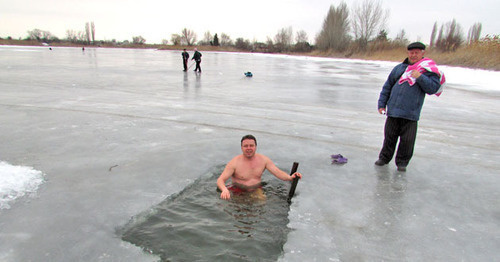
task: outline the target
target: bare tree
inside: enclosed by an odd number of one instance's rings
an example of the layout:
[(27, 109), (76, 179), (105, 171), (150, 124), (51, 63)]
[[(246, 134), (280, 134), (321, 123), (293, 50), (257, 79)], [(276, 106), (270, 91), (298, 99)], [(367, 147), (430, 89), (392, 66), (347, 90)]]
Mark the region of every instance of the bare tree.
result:
[(324, 20), (322, 30), (316, 38), (316, 43), (317, 47), (321, 50), (328, 50), (330, 49), (338, 51), (344, 51), (347, 47), (350, 41), (349, 32), (350, 25), (349, 22), (349, 11), (346, 4), (343, 2), (336, 8), (332, 5), (331, 5), (327, 15)]
[(441, 25), (439, 31), (435, 44), (436, 47), (440, 47), (442, 45), (443, 39), (443, 33), (444, 27), (445, 26)]
[(435, 43), (435, 41), (437, 30), (437, 22), (435, 22), (432, 30), (430, 41), (430, 46), (431, 48), (434, 47)]
[(478, 41), (480, 37), (482, 28), (482, 24), (478, 22), (479, 23), (476, 23), (469, 29), (468, 36), (467, 40), (468, 44), (471, 44)]
[(228, 46), (232, 45), (232, 41), (229, 35), (225, 34), (226, 33), (221, 33), (220, 40), (220, 45), (223, 46)]
[(59, 41), (59, 39), (51, 33), (48, 31), (38, 29), (34, 29), (30, 31), (28, 31), (28, 35), (27, 39), (30, 40), (34, 40), (46, 42), (50, 42)]
[(78, 31), (78, 33), (77, 37), (79, 42), (84, 43), (86, 40), (86, 32), (82, 31)]
[(178, 34), (172, 34), (171, 37), (171, 41), (173, 45), (177, 46), (181, 44), (181, 36)]
[(195, 32), (186, 28), (185, 27), (182, 31), (181, 38), (181, 44), (183, 41), (186, 45), (191, 46), (196, 42), (197, 37)]
[(90, 24), (87, 22), (85, 25), (86, 38), (88, 43), (90, 43), (91, 37), (90, 28)]
[(400, 46), (406, 46), (408, 43), (409, 42), (406, 36), (406, 33), (404, 29), (402, 29), (397, 35), (395, 39), (394, 38), (394, 43)]
[(266, 40), (266, 44), (273, 45), (274, 43), (272, 38), (268, 36), (267, 36)]
[(358, 41), (362, 49), (365, 49), (368, 43), (373, 37), (376, 33), (385, 27), (385, 23), (389, 16), (389, 11), (383, 9), (380, 0), (364, 0), (363, 2), (358, 4), (354, 6), (353, 11), (353, 16), (352, 20), (353, 26), (353, 30), (355, 37), (356, 41)]
[(139, 44), (141, 45), (145, 43), (147, 41), (141, 36), (136, 36), (132, 38), (133, 42), (133, 44)]
[(439, 50), (444, 51), (454, 51), (463, 44), (463, 39), (461, 26), (457, 23), (455, 19), (451, 20), (453, 21), (447, 23), (445, 26), (441, 26), (440, 32), (438, 38), (436, 42), (436, 46)]
[(274, 52), (274, 43), (272, 38), (268, 36), (266, 40), (267, 49), (271, 52)]
[(300, 52), (306, 52), (311, 51), (312, 47), (309, 43), (307, 33), (303, 30), (301, 30), (296, 33), (295, 42), (296, 40), (296, 42), (293, 48), (293, 51)]
[(448, 23), (447, 40), (450, 50), (455, 51), (462, 44), (464, 40), (461, 26), (457, 23), (455, 19), (452, 19), (454, 20)]
[(168, 40), (166, 39), (162, 39), (162, 45), (168, 45)]
[(42, 39), (42, 30), (38, 29), (34, 29), (30, 31), (28, 31), (28, 35), (27, 39), (30, 40), (34, 40), (41, 41)]
[(376, 41), (383, 42), (388, 42), (388, 33), (385, 29), (381, 29), (383, 30), (380, 30), (376, 38)]
[(92, 43), (95, 43), (95, 25), (93, 21), (91, 23), (91, 29)]
[(204, 34), (204, 36), (203, 40), (202, 40), (197, 44), (204, 45), (211, 45), (212, 39), (212, 33), (211, 35), (210, 31), (206, 31)]
[(289, 28), (283, 28), (279, 30), (274, 39), (275, 39), (275, 44), (277, 48), (281, 51), (289, 50), (290, 47), (292, 43), (293, 31), (292, 27), (287, 27)]
[(73, 30), (67, 30), (66, 33), (66, 40), (70, 42), (76, 43), (78, 39), (78, 33)]
[(251, 50), (252, 48), (252, 47), (249, 40), (246, 40), (242, 38), (237, 38), (235, 42), (235, 47), (242, 50)]
[(308, 36), (306, 31), (302, 30), (301, 30), (297, 32), (296, 31), (296, 35), (295, 39), (296, 43), (307, 43), (308, 41)]

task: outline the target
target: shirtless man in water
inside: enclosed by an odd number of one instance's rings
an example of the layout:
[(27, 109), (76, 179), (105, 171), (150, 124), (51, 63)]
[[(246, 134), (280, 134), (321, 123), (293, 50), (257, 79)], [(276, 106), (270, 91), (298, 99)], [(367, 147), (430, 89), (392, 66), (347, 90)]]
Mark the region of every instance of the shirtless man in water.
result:
[[(297, 172), (291, 175), (291, 176), (281, 170), (266, 156), (256, 153), (257, 142), (255, 137), (251, 135), (246, 135), (241, 140), (241, 144), (242, 154), (235, 157), (228, 163), (217, 181), (217, 186), (222, 192), (220, 196), (223, 199), (231, 199), (230, 189), (234, 189), (240, 192), (252, 192), (260, 189), (261, 185), (261, 178), (265, 169), (269, 170), (273, 175), (282, 180), (287, 181), (291, 181), (296, 177), (302, 178), (301, 174)], [(228, 188), (225, 184), (230, 177), (233, 185)]]

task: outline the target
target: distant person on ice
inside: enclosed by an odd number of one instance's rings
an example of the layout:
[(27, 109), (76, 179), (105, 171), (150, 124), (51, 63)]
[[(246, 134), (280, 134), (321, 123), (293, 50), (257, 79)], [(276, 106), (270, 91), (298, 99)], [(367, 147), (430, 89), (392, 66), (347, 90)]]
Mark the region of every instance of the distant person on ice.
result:
[(195, 72), (198, 71), (201, 73), (201, 68), (200, 66), (202, 54), (197, 50), (197, 48), (194, 49), (195, 52), (194, 52), (192, 60), (195, 60), (196, 64)]
[(187, 49), (183, 49), (182, 55), (183, 63), (184, 70), (182, 71), (187, 71), (188, 67), (187, 66), (189, 57), (189, 53), (185, 50)]
[[(217, 180), (217, 186), (222, 192), (220, 196), (223, 199), (230, 199), (231, 193), (254, 192), (265, 198), (261, 186), (261, 178), (263, 173), (266, 169), (279, 179), (286, 181), (291, 181), (296, 177), (302, 178), (301, 174), (297, 172), (291, 175), (291, 176), (278, 168), (268, 157), (258, 153), (256, 153), (257, 145), (256, 138), (252, 135), (247, 135), (241, 138), (241, 146), (242, 154), (235, 157), (228, 163), (218, 179)], [(233, 184), (227, 188), (225, 183), (230, 177)]]
[(380, 166), (388, 164), (393, 157), (399, 137), (399, 144), (396, 155), (395, 161), (398, 171), (404, 172), (411, 159), (413, 154), (417, 131), (417, 125), (426, 94), (435, 94), (439, 96), (442, 90), (445, 80), (444, 76), (431, 59), (424, 58), (425, 50), (425, 45), (419, 42), (415, 42), (408, 45), (407, 50), (408, 56), (404, 61), (393, 68), (382, 88), (378, 102), (378, 112), (381, 114), (387, 114), (384, 131), (384, 142), (375, 165)]

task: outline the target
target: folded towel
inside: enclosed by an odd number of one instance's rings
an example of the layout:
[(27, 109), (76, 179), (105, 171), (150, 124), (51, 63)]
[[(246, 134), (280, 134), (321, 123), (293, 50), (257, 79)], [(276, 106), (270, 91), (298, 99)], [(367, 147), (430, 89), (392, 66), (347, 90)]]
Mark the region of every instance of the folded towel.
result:
[(438, 75), (440, 79), (440, 82), (441, 86), (437, 92), (436, 91), (435, 95), (440, 96), (440, 95), (443, 91), (444, 87), (444, 85), (446, 81), (444, 73), (440, 70), (438, 68), (435, 62), (432, 60), (428, 58), (423, 58), (418, 62), (412, 65), (409, 65), (401, 77), (399, 81), (399, 85), (405, 82), (406, 81), (408, 81), (409, 85), (412, 86), (416, 83), (416, 79), (411, 76), (411, 71), (416, 70), (421, 73), (428, 72), (432, 72)]

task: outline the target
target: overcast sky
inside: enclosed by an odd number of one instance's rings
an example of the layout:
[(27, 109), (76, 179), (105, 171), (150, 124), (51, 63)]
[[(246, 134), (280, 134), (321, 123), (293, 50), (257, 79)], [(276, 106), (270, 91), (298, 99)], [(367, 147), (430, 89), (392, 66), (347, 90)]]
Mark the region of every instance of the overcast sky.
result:
[[(131, 41), (133, 36), (143, 36), (147, 43), (160, 43), (164, 39), (170, 40), (172, 34), (179, 34), (184, 27), (195, 31), (201, 41), (206, 31), (213, 33), (225, 33), (234, 40), (239, 37), (263, 42), (269, 37), (274, 38), (279, 29), (291, 26), (294, 32), (301, 30), (306, 31), (311, 42), (320, 31), (325, 17), (331, 5), (338, 6), (341, 1), (335, 0), (251, 0), (247, 1), (233, 0), (198, 0), (184, 1), (157, 0), (0, 0), (0, 37), (26, 38), (28, 31), (36, 28), (50, 32), (59, 38), (66, 38), (66, 30), (84, 31), (86, 21), (95, 23), (96, 39), (103, 40)], [(455, 19), (461, 27), (465, 38), (470, 27), (477, 22), (482, 23), (482, 36), (489, 34), (500, 34), (500, 0), (420, 0), (416, 1), (398, 0), (380, 0), (384, 9), (388, 9), (390, 13), (386, 28), (389, 33), (389, 37), (394, 38), (403, 28), (410, 42), (418, 40), (428, 44), (433, 25), (437, 21), (439, 26)], [(346, 0), (347, 5), (351, 8), (356, 1)]]

